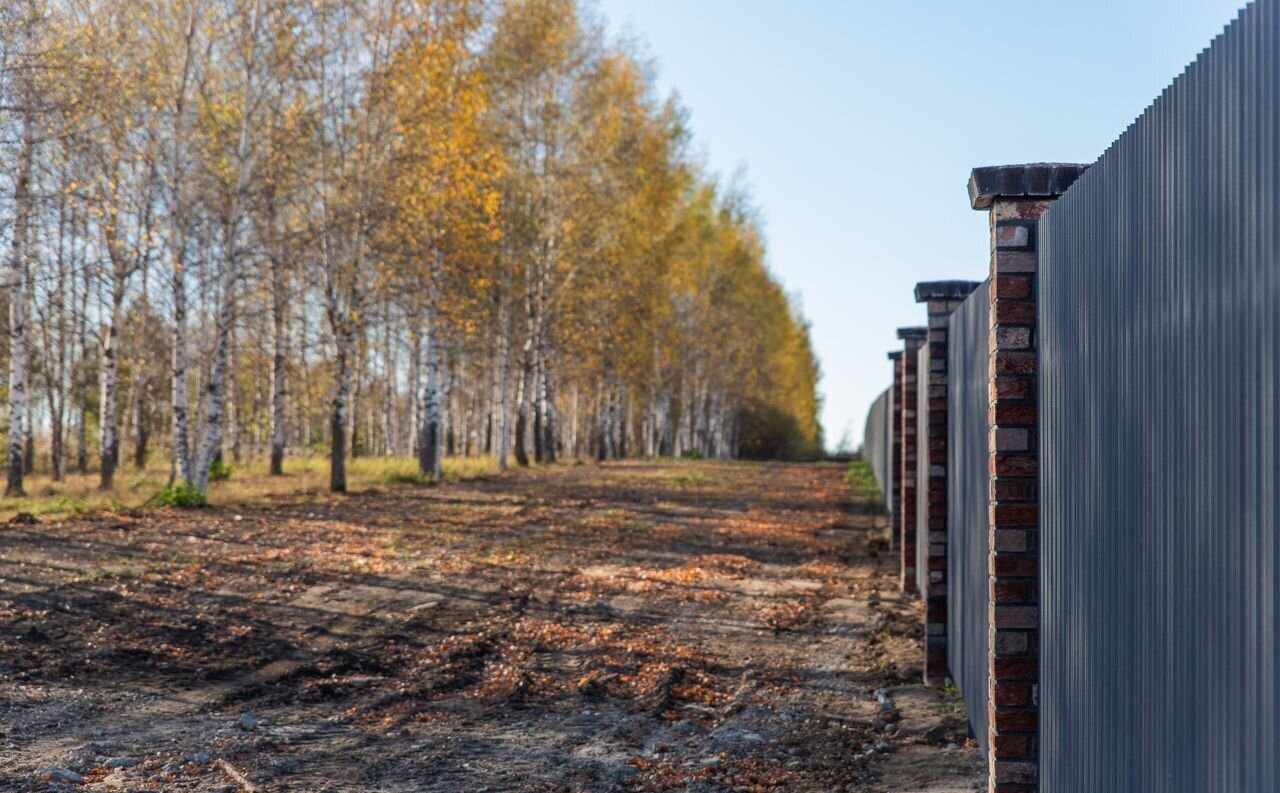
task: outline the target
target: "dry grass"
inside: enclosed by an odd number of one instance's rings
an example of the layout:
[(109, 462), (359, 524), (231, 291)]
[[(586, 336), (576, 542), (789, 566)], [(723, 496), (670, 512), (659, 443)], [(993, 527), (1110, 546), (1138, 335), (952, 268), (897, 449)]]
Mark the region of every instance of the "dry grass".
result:
[[(19, 513), (58, 518), (98, 511), (124, 511), (145, 505), (168, 482), (168, 467), (151, 466), (142, 472), (128, 466), (117, 472), (113, 489), (107, 491), (99, 490), (97, 472), (85, 474), (69, 473), (63, 482), (54, 482), (47, 473), (35, 473), (26, 478), (27, 498), (0, 498), (0, 520), (6, 520)], [(208, 499), (211, 504), (231, 505), (252, 503), (285, 497), (300, 498), (327, 496), (330, 470), (328, 459), (320, 457), (298, 457), (286, 459), (284, 476), (269, 477), (267, 459), (255, 460), (232, 466), (230, 479), (210, 483)], [(347, 461), (348, 489), (353, 492), (409, 484), (420, 484), (428, 481), (419, 474), (416, 459), (406, 457), (365, 457)], [(443, 463), (445, 480), (465, 480), (493, 474), (498, 470), (496, 457), (448, 458)]]

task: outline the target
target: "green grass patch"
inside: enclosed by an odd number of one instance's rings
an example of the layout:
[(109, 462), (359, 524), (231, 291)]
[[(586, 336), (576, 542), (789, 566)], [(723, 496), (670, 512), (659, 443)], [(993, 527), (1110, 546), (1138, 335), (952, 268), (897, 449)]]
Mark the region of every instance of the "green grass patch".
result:
[(877, 483), (870, 464), (862, 459), (858, 458), (851, 461), (845, 475), (846, 481), (850, 486), (854, 494), (873, 503), (879, 504), (883, 503), (883, 496)]

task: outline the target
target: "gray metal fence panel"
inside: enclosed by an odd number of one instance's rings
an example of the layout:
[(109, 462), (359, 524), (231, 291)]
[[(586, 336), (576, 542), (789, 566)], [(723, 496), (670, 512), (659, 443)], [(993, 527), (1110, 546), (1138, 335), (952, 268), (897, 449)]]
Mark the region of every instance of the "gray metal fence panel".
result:
[(916, 453), (916, 580), (921, 599), (927, 599), (930, 585), (928, 566), (929, 534), (929, 448), (930, 436), (928, 424), (929, 418), (928, 406), (930, 379), (930, 345), (926, 343), (917, 352), (916, 435), (917, 448)]
[(950, 317), (948, 363), (948, 401), (949, 411), (947, 472), (948, 538), (948, 666), (962, 697), (969, 722), (985, 755), (987, 744), (989, 578), (988, 573), (988, 380), (990, 311), (988, 290), (985, 284), (974, 291)]
[(1280, 0), (1252, 3), (1040, 220), (1041, 665), (1040, 710), (1041, 790), (1045, 792), (1271, 793), (1280, 789), (1280, 544), (1277, 540), (1280, 486), (1280, 138)]
[(864, 425), (863, 458), (871, 467), (885, 504), (892, 505), (889, 495), (892, 491), (891, 461), (892, 457), (892, 435), (890, 434), (892, 421), (892, 386), (880, 394), (871, 406)]

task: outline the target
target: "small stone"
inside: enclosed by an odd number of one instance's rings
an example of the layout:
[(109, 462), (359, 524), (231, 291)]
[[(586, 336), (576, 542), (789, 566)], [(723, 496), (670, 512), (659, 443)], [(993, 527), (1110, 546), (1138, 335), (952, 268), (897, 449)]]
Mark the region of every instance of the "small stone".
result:
[(107, 768), (125, 768), (137, 765), (140, 761), (136, 758), (127, 756), (111, 757), (103, 764)]
[(258, 720), (249, 713), (243, 713), (239, 718), (238, 725), (239, 723), (240, 728), (246, 731), (255, 731), (259, 724)]
[(958, 748), (957, 744), (953, 742), (949, 742), (944, 749), (949, 750), (955, 750)]
[(36, 775), (42, 781), (72, 784), (82, 784), (85, 780), (84, 776), (69, 769), (57, 767), (40, 769)]
[(686, 734), (691, 734), (699, 731), (699, 727), (696, 722), (690, 719), (682, 719), (672, 724), (671, 729), (675, 732)]
[(184, 758), (187, 762), (199, 764), (207, 764), (211, 762), (212, 758), (210, 754), (203, 752), (191, 752), (186, 754)]

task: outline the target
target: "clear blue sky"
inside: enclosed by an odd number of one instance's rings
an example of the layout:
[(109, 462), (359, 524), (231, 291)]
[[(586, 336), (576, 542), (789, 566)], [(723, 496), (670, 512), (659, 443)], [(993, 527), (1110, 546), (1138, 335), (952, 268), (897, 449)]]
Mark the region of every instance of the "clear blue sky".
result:
[(677, 91), (691, 112), (695, 139), (712, 170), (727, 178), (742, 166), (765, 219), (771, 269), (802, 303), (823, 368), (824, 426), (831, 447), (850, 426), (857, 446), (867, 408), (890, 378), (885, 352), (896, 346), (895, 327), (922, 323), (923, 311), (911, 298), (917, 280), (986, 277), (987, 237), (985, 217), (968, 207), (965, 184), (972, 166), (1037, 161), (1092, 162), (1236, 14), (1244, 0), (1031, 0), (1022, 3), (942, 0), (598, 0), (611, 29), (640, 39), (657, 65), (661, 89)]

